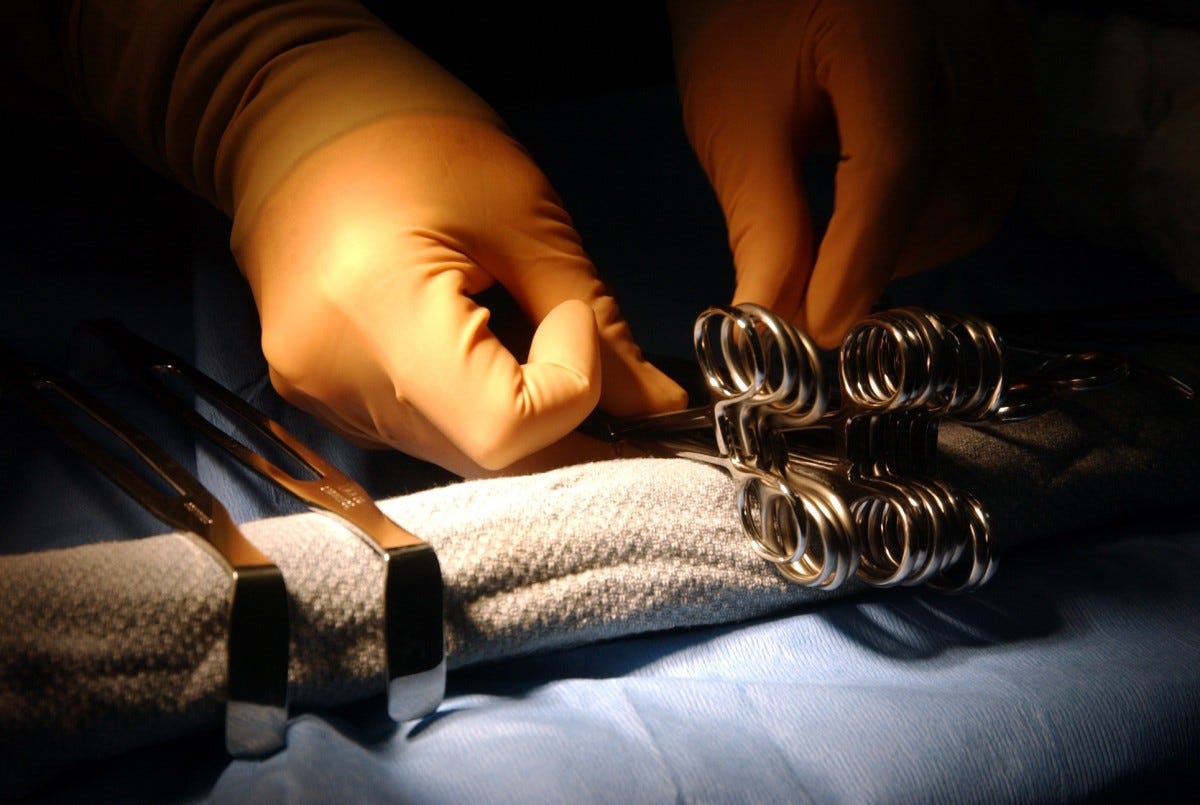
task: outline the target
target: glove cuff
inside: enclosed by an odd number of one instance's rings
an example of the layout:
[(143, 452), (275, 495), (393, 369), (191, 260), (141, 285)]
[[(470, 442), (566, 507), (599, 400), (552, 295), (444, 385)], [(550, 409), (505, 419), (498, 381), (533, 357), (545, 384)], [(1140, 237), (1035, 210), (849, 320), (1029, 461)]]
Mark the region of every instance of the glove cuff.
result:
[(169, 4), (150, 0), (71, 0), (62, 28), (68, 92), (81, 112), (113, 132), (144, 162), (175, 179), (233, 217), (237, 228), (244, 229), (271, 191), (300, 160), (329, 141), (366, 124), (397, 113), (440, 112), (500, 121), (487, 104), (352, 0), (294, 0), (266, 3), (256, 0), (174, 0)]

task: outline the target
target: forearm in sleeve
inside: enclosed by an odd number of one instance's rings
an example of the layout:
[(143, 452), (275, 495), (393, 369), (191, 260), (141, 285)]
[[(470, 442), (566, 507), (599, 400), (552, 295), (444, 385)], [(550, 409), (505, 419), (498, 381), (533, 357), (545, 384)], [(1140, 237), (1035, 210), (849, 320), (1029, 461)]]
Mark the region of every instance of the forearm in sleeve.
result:
[(351, 0), (67, 0), (61, 22), (61, 53), (65, 88), (80, 111), (114, 133), (143, 161), (176, 179), (235, 218), (235, 225), (252, 217), (270, 191), (300, 159), (324, 143), (365, 124), (390, 115), (425, 112), (495, 119), (495, 113), (477, 96)]

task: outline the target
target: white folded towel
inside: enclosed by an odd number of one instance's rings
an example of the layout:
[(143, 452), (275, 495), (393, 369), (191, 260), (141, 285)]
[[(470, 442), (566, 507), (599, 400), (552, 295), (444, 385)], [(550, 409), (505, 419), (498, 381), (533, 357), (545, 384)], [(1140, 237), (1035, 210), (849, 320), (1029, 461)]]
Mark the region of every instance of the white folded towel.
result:
[[(435, 546), (443, 569), (450, 667), (675, 627), (734, 622), (859, 589), (853, 583), (832, 594), (786, 584), (751, 551), (741, 531), (733, 485), (721, 470), (679, 459), (636, 459), (577, 466), (533, 476), (458, 483), (382, 502), (388, 515)], [(178, 534), (0, 558), (0, 752), (6, 759), (1, 777), (29, 775), (76, 758), (109, 754), (219, 724), (223, 713), (227, 577), (204, 550)], [(1064, 399), (1057, 409), (1030, 421), (974, 429), (946, 423), (941, 440), (943, 474), (974, 495), (991, 511), (994, 537), (1003, 548), (1104, 523), (1119, 515), (1194, 501), (1200, 478), (1200, 407), (1151, 383), (1129, 384)], [(336, 521), (319, 513), (247, 522), (245, 534), (277, 563), (285, 578), (293, 606), (291, 673), (294, 706), (321, 707), (381, 694), (384, 689), (380, 594), (383, 575), (375, 554)]]

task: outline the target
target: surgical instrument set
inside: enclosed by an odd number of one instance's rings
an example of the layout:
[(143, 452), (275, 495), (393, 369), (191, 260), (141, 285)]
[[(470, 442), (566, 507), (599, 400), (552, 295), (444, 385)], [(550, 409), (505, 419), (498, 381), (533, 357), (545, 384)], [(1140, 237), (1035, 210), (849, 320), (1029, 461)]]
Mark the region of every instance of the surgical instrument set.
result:
[[(263, 413), (174, 355), (145, 341), (114, 321), (88, 323), (79, 333), (97, 341), (138, 379), (160, 407), (184, 425), (200, 433), (238, 463), (322, 513), (337, 519), (376, 553), (383, 569), (381, 604), (388, 715), (397, 722), (417, 718), (435, 710), (445, 694), (445, 665), (441, 569), (433, 548), (385, 516), (363, 488)], [(284, 576), (274, 564), (244, 537), (220, 502), (160, 446), (72, 379), (45, 367), (30, 365), (7, 353), (0, 353), (1, 392), (25, 403), (63, 440), (155, 516), (176, 529), (197, 536), (231, 578), (226, 727), (226, 750), (234, 757), (262, 756), (284, 747), (287, 718), (290, 613)], [(93, 420), (124, 444), (176, 494), (164, 493), (132, 469), (122, 457), (77, 426), (61, 409), (65, 406)], [(258, 437), (298, 464), (309, 477), (297, 477), (231, 434), (241, 431)], [(206, 402), (219, 416), (205, 417), (182, 392)]]
[[(170, 414), (202, 434), (237, 462), (302, 501), (315, 511), (334, 517), (378, 554), (384, 573), (382, 604), (389, 717), (399, 722), (433, 712), (444, 696), (446, 672), (443, 641), (442, 578), (436, 554), (429, 545), (385, 516), (362, 487), (276, 422), (175, 355), (140, 338), (119, 323), (111, 320), (86, 323), (80, 333), (95, 338), (140, 380)], [(178, 381), (229, 419), (264, 438), (300, 464), (313, 478), (300, 478), (257, 453), (212, 422), (177, 394), (170, 381)]]
[[(952, 591), (974, 589), (995, 572), (996, 560), (986, 509), (974, 496), (936, 476), (938, 429), (943, 418), (970, 424), (1018, 421), (1048, 409), (1057, 395), (1108, 386), (1147, 368), (1121, 354), (1038, 346), (1034, 338), (1007, 344), (995, 326), (979, 316), (934, 313), (916, 308), (893, 308), (874, 313), (853, 326), (844, 339), (833, 367), (804, 333), (760, 306), (708, 308), (695, 322), (693, 340), (697, 361), (711, 398), (710, 404), (681, 412), (604, 422), (601, 437), (627, 442), (651, 454), (689, 458), (720, 466), (735, 480), (740, 521), (754, 551), (795, 583), (831, 589), (853, 576), (872, 586), (925, 584)], [(1193, 397), (1190, 387), (1167, 377), (1175, 390)]]
[[(225, 746), (234, 758), (267, 755), (284, 747), (288, 709), (288, 681), (290, 614), (285, 581), (278, 567), (243, 535), (222, 504), (200, 482), (160, 446), (73, 380), (47, 367), (27, 364), (6, 351), (0, 351), (0, 391), (26, 404), (54, 434), (164, 523), (194, 537), (229, 575)], [(90, 418), (130, 448), (171, 491), (164, 491), (131, 468), (117, 454), (74, 422), (64, 408)]]

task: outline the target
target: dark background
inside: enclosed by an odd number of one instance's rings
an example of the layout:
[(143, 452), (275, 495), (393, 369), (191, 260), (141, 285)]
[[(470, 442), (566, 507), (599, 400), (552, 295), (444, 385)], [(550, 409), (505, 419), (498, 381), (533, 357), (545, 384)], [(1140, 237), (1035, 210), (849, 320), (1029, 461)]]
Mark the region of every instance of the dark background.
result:
[[(641, 344), (654, 354), (687, 355), (691, 320), (704, 305), (725, 301), (732, 287), (730, 262), (718, 208), (680, 130), (665, 20), (658, 2), (580, 4), (512, 3), (485, 8), (429, 8), (432, 4), (405, 4), (401, 17), (386, 3), (371, 4), (399, 30), (474, 87), (501, 111), (559, 191), (602, 275), (612, 284)], [(246, 312), (246, 294), (223, 247), (229, 224), (202, 202), (131, 159), (108, 135), (70, 118), (46, 118), (5, 110), (0, 118), (5, 137), (0, 153), (0, 340), (26, 355), (66, 366), (71, 326), (83, 318), (116, 317), (173, 350), (193, 356), (197, 327), (228, 313), (231, 323)], [(1063, 234), (1046, 233), (1018, 208), (994, 243), (956, 264), (889, 290), (892, 302), (920, 301), (937, 308), (966, 304), (982, 310), (1054, 307), (1175, 292), (1174, 283), (1140, 254), (1093, 247)], [(0, 403), (0, 521), (5, 526), (0, 553), (66, 545), (104, 535), (102, 522), (117, 523), (127, 537), (165, 530), (118, 495), (106, 495), (103, 483), (39, 437), (29, 418)], [(409, 486), (414, 469), (399, 456), (357, 456), (354, 474), (378, 496)], [(1192, 2), (1129, 3), (1058, 3), (1096, 16), (1120, 5), (1172, 22), (1200, 17)], [(200, 314), (195, 307), (197, 271), (221, 274), (213, 284), (229, 288), (226, 306)], [(817, 161), (810, 172), (817, 214), (829, 209), (831, 163)], [(417, 468), (427, 483), (445, 477), (425, 468)], [(237, 519), (276, 512), (245, 508)]]
[[(691, 322), (704, 307), (729, 300), (733, 272), (719, 209), (681, 131), (665, 12), (659, 3), (522, 3), (479, 8), (373, 5), (401, 33), (419, 45), (495, 105), (559, 191), (601, 276), (611, 285), (640, 345), (653, 356), (687, 358), (691, 351)], [(66, 367), (71, 328), (82, 319), (113, 317), (174, 351), (195, 358), (197, 337), (220, 340), (220, 331), (246, 325), (230, 340), (240, 359), (258, 360), (256, 383), (230, 376), (226, 384), (250, 392), (268, 410), (285, 411), (264, 381), (249, 296), (227, 251), (228, 222), (203, 202), (131, 159), (110, 136), (69, 116), (36, 116), (8, 109), (0, 119), (7, 140), (0, 153), (4, 192), (0, 197), (0, 340), (27, 356)], [(1019, 205), (993, 243), (952, 265), (890, 287), (886, 301), (983, 312), (1070, 307), (1179, 293), (1174, 280), (1136, 251), (1095, 247), (1065, 233), (1043, 231)], [(376, 495), (394, 494), (447, 479), (447, 475), (392, 455), (360, 455), (291, 409), (288, 424), (325, 442)], [(817, 218), (829, 214), (833, 160), (813, 159), (804, 169)], [(10, 471), (65, 479), (44, 489), (89, 488), (93, 476), (36, 460)], [(0, 417), (0, 440), (41, 450), (26, 418), (5, 408)], [(0, 515), (39, 506), (16, 485), (0, 496)], [(1164, 19), (1186, 14), (1190, 4), (1163, 2), (1140, 8)], [(239, 512), (241, 519), (275, 513), (257, 502)], [(1099, 16), (1118, 4), (1067, 4)], [(162, 529), (141, 517), (143, 534)]]

